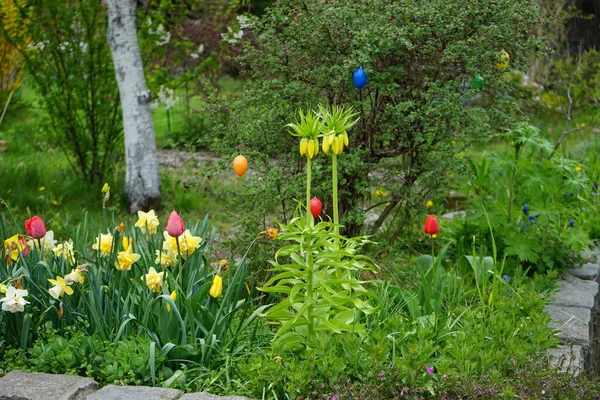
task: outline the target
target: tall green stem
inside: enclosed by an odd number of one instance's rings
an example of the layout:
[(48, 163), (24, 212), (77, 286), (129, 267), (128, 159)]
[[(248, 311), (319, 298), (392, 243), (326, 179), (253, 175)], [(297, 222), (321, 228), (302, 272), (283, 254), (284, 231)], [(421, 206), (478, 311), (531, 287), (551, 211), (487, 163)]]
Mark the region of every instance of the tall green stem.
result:
[(307, 227), (311, 225), (310, 197), (311, 193), (311, 158), (307, 156), (307, 162), (306, 167), (307, 171), (306, 176), (307, 174), (306, 193), (306, 219)]
[(308, 328), (308, 334), (311, 339), (313, 335), (314, 324), (313, 317), (313, 265), (312, 250), (309, 244), (306, 253), (306, 262), (308, 275), (307, 280), (308, 287), (307, 288), (306, 300), (310, 303), (307, 310)]
[(178, 279), (180, 287), (180, 288), (183, 292), (183, 285), (182, 266), (183, 262), (182, 258), (182, 254), (180, 248), (180, 244), (178, 238), (179, 237), (175, 237), (176, 241), (179, 258), (179, 274)]
[(339, 233), (339, 225), (338, 202), (338, 188), (337, 165), (337, 155), (334, 153), (332, 153), (332, 183), (333, 189), (332, 187), (333, 203), (333, 219), (335, 226), (334, 231), (337, 236)]

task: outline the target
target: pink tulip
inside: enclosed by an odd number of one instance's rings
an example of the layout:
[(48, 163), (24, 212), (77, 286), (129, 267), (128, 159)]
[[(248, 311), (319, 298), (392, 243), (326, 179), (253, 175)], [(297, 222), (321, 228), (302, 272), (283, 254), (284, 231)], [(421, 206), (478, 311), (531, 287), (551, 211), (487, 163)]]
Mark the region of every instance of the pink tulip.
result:
[(33, 217), (25, 221), (25, 228), (28, 235), (35, 239), (39, 239), (43, 238), (46, 234), (46, 228), (44, 223), (42, 219), (37, 216), (33, 216)]
[(172, 237), (178, 237), (182, 235), (185, 230), (185, 226), (182, 219), (176, 211), (173, 211), (170, 215), (166, 226), (166, 230), (168, 234)]

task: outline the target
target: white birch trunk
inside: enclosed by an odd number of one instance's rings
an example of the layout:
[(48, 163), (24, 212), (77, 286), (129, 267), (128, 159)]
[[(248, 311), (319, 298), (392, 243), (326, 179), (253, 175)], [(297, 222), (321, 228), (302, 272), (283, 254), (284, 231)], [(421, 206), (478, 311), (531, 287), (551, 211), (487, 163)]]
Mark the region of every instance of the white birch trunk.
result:
[(146, 84), (136, 32), (136, 6), (135, 0), (105, 0), (108, 7), (108, 29), (107, 36), (112, 55), (121, 101), (124, 125), (126, 174), (125, 182), (131, 213), (157, 207), (160, 203), (160, 181), (159, 177), (156, 144), (150, 106), (150, 94)]

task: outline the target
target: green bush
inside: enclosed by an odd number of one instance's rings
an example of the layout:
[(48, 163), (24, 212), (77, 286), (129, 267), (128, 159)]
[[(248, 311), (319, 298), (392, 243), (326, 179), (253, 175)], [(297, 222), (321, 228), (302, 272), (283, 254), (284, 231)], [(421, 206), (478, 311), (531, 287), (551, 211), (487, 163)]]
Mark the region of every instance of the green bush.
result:
[[(400, 2), (339, 0), (326, 2), (307, 2), (288, 0), (275, 3), (254, 27), (257, 42), (247, 43), (242, 61), (253, 81), (243, 98), (235, 102), (214, 104), (202, 110), (221, 122), (213, 128), (217, 150), (227, 154), (258, 151), (282, 160), (281, 164), (267, 166), (279, 178), (268, 190), (281, 196), (278, 208), (267, 212), (289, 215), (294, 203), (289, 200), (300, 193), (294, 176), (298, 173), (297, 154), (290, 154), (295, 147), (282, 129), (296, 109), (323, 102), (353, 106), (360, 114), (361, 122), (349, 133), (352, 151), (340, 158), (340, 213), (348, 236), (356, 236), (361, 229), (370, 194), (375, 187), (382, 187), (390, 195), (374, 229), (381, 226), (387, 217), (397, 215), (387, 229), (395, 240), (415, 208), (419, 208), (447, 179), (460, 163), (453, 155), (475, 138), (484, 136), (513, 121), (517, 103), (507, 94), (509, 85), (503, 77), (503, 71), (495, 66), (503, 49), (510, 54), (511, 67), (525, 67), (526, 55), (535, 43), (526, 32), (537, 20), (537, 7), (531, 1), (508, 1), (458, 2), (409, 0)], [(361, 91), (352, 86), (352, 72), (360, 65), (367, 71), (369, 82)], [(315, 184), (314, 194), (321, 197), (330, 215), (331, 202), (325, 186)], [(331, 172), (326, 162), (313, 175), (315, 181)], [(483, 89), (469, 85), (476, 74), (484, 78)], [(265, 213), (260, 200), (252, 199), (258, 213)], [(266, 165), (267, 157), (252, 160), (255, 165)]]

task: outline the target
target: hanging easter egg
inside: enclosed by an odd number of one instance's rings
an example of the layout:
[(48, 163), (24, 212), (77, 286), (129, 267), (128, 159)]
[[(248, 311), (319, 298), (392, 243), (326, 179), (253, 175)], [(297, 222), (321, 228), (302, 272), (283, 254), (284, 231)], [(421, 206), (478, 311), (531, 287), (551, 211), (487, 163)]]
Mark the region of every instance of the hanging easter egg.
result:
[(365, 71), (362, 67), (358, 67), (353, 73), (353, 82), (356, 88), (361, 89), (366, 85), (367, 81), (367, 75)]
[(472, 80), (471, 82), (471, 86), (475, 89), (480, 89), (483, 87), (484, 81), (483, 77), (482, 77), (479, 75), (475, 75)]
[(495, 64), (497, 69), (502, 70), (506, 69), (508, 66), (510, 61), (510, 57), (508, 53), (504, 50), (499, 53), (497, 62)]
[(314, 218), (317, 218), (320, 214), (323, 208), (322, 203), (318, 198), (315, 197), (310, 200), (310, 211)]
[(241, 155), (237, 155), (239, 156), (236, 156), (233, 162), (233, 168), (235, 172), (238, 176), (241, 176), (245, 174), (248, 168), (248, 163), (247, 158)]

